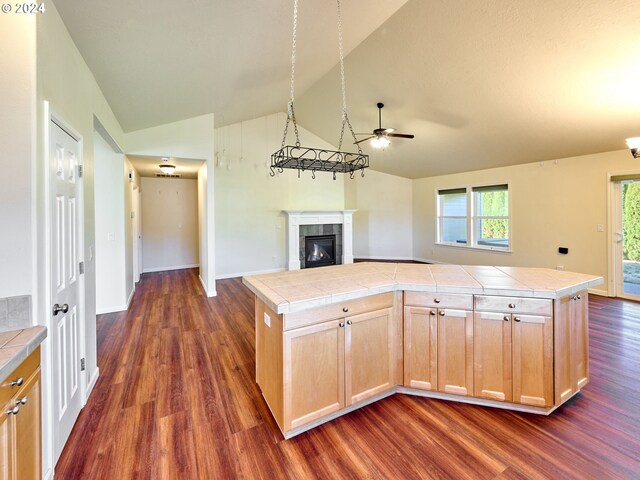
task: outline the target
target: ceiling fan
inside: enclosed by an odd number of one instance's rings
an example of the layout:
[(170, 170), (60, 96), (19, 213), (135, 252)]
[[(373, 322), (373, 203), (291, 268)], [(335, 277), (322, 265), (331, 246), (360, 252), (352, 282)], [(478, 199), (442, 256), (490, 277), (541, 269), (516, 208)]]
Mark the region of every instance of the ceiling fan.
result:
[(381, 111), (385, 104), (379, 102), (377, 105), (379, 116), (379, 128), (374, 129), (372, 133), (358, 133), (355, 135), (368, 135), (368, 137), (353, 143), (357, 144), (371, 139), (371, 145), (375, 148), (383, 148), (391, 144), (387, 137), (407, 138), (410, 139), (414, 138), (413, 134), (394, 133), (396, 129), (390, 128), (382, 128), (381, 123)]

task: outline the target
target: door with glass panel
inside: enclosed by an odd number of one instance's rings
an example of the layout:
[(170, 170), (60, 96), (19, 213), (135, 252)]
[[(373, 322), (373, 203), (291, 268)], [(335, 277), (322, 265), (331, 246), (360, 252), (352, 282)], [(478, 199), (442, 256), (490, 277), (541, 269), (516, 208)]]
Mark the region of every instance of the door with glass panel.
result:
[(634, 179), (623, 179), (616, 181), (617, 177), (613, 177), (614, 183), (614, 197), (615, 204), (613, 209), (615, 222), (613, 235), (614, 245), (616, 289), (616, 296), (640, 301), (640, 175), (636, 175)]

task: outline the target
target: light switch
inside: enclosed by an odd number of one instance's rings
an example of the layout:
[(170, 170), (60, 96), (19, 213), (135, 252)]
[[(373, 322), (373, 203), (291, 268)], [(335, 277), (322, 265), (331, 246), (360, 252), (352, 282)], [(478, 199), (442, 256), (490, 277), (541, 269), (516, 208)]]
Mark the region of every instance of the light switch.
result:
[(265, 312), (264, 315), (264, 322), (269, 328), (271, 325), (271, 320), (269, 315)]
[(603, 232), (604, 230), (604, 225), (602, 224), (597, 224), (597, 231), (599, 232)]

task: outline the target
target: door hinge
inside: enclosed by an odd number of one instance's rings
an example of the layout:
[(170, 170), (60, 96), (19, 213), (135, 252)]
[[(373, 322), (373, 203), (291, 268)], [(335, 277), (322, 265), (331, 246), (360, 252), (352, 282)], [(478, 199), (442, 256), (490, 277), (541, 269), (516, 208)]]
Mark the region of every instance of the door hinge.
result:
[(78, 165), (78, 177), (81, 178), (83, 177), (83, 165)]
[(84, 261), (80, 261), (82, 262), (79, 262), (79, 273), (84, 275), (85, 269)]
[(85, 371), (86, 369), (85, 363), (85, 358), (82, 358), (80, 361), (80, 363), (81, 371)]

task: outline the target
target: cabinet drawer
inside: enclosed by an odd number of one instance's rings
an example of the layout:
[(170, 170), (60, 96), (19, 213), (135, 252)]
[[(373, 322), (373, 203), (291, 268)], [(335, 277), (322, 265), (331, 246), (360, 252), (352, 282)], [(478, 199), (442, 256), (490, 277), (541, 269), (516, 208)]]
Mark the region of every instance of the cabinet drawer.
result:
[(473, 295), (459, 294), (442, 294), (427, 292), (417, 292), (405, 291), (404, 304), (408, 306), (417, 306), (439, 308), (459, 309), (470, 310), (473, 308)]
[(3, 405), (8, 401), (19, 391), (20, 386), (16, 385), (12, 386), (9, 384), (22, 378), (23, 380), (22, 384), (26, 383), (31, 376), (38, 368), (40, 364), (40, 348), (38, 347), (10, 374), (4, 379), (0, 385), (0, 404)]
[(516, 313), (540, 315), (551, 316), (553, 312), (553, 301), (549, 299), (523, 298), (519, 297), (486, 296), (478, 295), (475, 298), (475, 311), (490, 311), (510, 313)]
[(394, 296), (393, 292), (390, 292), (359, 299), (342, 302), (293, 313), (284, 314), (284, 324), (283, 328), (285, 331), (325, 321), (364, 313), (393, 306)]

